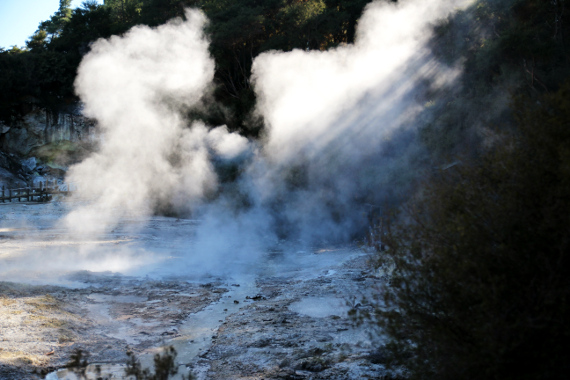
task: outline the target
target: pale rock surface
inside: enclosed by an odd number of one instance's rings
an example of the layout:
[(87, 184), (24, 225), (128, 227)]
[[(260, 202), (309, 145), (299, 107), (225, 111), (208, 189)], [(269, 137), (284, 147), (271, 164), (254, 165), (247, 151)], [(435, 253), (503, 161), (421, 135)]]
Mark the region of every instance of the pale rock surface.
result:
[(78, 142), (93, 142), (96, 138), (95, 122), (81, 115), (79, 107), (69, 112), (54, 112), (46, 109), (38, 108), (34, 108), (20, 120), (16, 120), (9, 124), (4, 123), (0, 124), (0, 150), (24, 156), (28, 155), (32, 149), (38, 147), (51, 143), (55, 143), (63, 141)]

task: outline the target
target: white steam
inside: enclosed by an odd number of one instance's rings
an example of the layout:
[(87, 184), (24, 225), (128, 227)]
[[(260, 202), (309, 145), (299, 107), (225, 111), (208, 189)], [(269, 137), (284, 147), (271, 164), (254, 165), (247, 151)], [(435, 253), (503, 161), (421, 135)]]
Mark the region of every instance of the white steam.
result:
[(270, 164), (252, 174), (256, 184), (266, 195), (264, 202), (274, 204), (275, 193), (284, 201), (278, 217), (286, 221), (303, 241), (347, 239), (366, 224), (364, 203), (381, 203), (390, 198), (385, 192), (405, 192), (406, 177), (413, 177), (414, 166), (408, 160), (420, 158), (419, 146), (415, 141), (414, 119), (424, 108), (418, 101), (421, 83), (428, 82), (437, 87), (451, 83), (459, 72), (440, 66), (432, 57), (425, 45), (431, 36), (429, 26), (438, 19), (445, 16), (463, 1), (430, 0), (426, 1), (373, 2), (368, 5), (358, 24), (355, 44), (326, 51), (269, 52), (256, 57), (253, 68), (253, 77), (258, 98), (258, 113), (263, 116), (268, 130), (263, 152)]
[[(187, 122), (182, 116), (183, 111), (197, 105), (213, 78), (214, 66), (203, 31), (205, 17), (199, 11), (187, 11), (187, 21), (175, 20), (159, 28), (135, 27), (126, 36), (97, 41), (80, 66), (75, 88), (85, 105), (85, 114), (97, 120), (103, 132), (103, 142), (99, 152), (71, 169), (68, 180), (77, 183), (88, 203), (70, 212), (65, 219), (67, 227), (74, 233), (99, 233), (108, 231), (128, 215), (147, 216), (157, 209), (193, 210), (202, 220), (189, 249), (200, 254), (187, 256), (190, 262), (206, 266), (224, 265), (229, 254), (245, 260), (253, 258), (284, 234), (310, 244), (319, 241), (347, 241), (366, 224), (364, 203), (380, 203), (387, 192), (397, 193), (403, 189), (413, 167), (409, 161), (419, 157), (419, 148), (415, 141), (414, 118), (424, 109), (418, 102), (419, 84), (428, 81), (435, 87), (452, 82), (458, 72), (443, 68), (434, 61), (425, 46), (430, 36), (430, 24), (467, 2), (460, 0), (372, 2), (358, 22), (356, 43), (326, 51), (268, 52), (256, 58), (253, 67), (253, 79), (258, 99), (257, 111), (265, 120), (267, 133), (259, 149), (238, 134), (228, 133), (227, 128)], [(230, 185), (219, 186), (212, 158), (226, 162), (239, 158), (241, 177)]]
[(368, 5), (358, 24), (355, 44), (341, 47), (326, 52), (295, 50), (289, 53), (277, 52), (264, 53), (255, 59), (253, 74), (258, 100), (258, 111), (264, 118), (269, 128), (269, 137), (265, 149), (268, 155), (282, 162), (303, 151), (312, 155), (345, 133), (349, 143), (356, 139), (358, 143), (356, 149), (377, 149), (388, 130), (402, 125), (417, 105), (405, 97), (416, 90), (418, 80), (427, 76), (433, 67), (424, 46), (430, 36), (428, 25), (449, 12), (456, 1), (401, 1), (397, 4), (386, 2), (374, 2)]
[(73, 211), (66, 218), (67, 225), (74, 232), (102, 232), (114, 226), (120, 217), (127, 215), (146, 216), (157, 207), (188, 208), (216, 187), (216, 179), (209, 158), (210, 148), (228, 155), (235, 155), (238, 150), (243, 148), (243, 138), (225, 133), (223, 128), (209, 132), (203, 124), (196, 123), (189, 129), (181, 115), (182, 111), (197, 104), (213, 78), (214, 63), (208, 52), (208, 43), (203, 33), (206, 17), (198, 11), (187, 11), (185, 21), (177, 19), (157, 28), (136, 26), (124, 36), (97, 41), (81, 63), (76, 81), (76, 91), (85, 105), (84, 114), (97, 120), (102, 131), (104, 141), (99, 152), (71, 169), (68, 180), (79, 184), (82, 195), (91, 200), (89, 204)]

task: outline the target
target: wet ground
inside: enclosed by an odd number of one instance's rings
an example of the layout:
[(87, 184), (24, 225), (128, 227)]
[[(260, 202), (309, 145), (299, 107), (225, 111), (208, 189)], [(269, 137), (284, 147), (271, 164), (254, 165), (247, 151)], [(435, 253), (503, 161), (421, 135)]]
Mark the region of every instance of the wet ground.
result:
[(181, 374), (191, 373), (199, 379), (356, 379), (377, 378), (384, 374), (381, 355), (364, 328), (355, 326), (347, 313), (353, 308), (370, 308), (361, 300), (382, 280), (367, 265), (368, 255), (357, 247), (322, 247), (298, 250), (283, 241), (267, 252), (252, 254), (252, 261), (245, 260), (243, 255), (228, 255), (222, 271), (203, 264), (206, 252), (192, 253), (193, 229), (200, 221), (159, 217), (148, 220), (127, 219), (105, 236), (68, 238), (57, 222), (70, 206), (63, 201), (46, 205), (0, 205), (0, 379), (48, 379), (75, 378), (67, 371), (61, 370), (78, 349), (89, 355), (88, 377), (96, 378), (94, 367), (98, 365), (104, 378), (122, 378), (128, 350), (137, 355), (145, 366), (151, 366), (153, 356), (167, 346), (174, 346), (178, 353), (177, 360)]

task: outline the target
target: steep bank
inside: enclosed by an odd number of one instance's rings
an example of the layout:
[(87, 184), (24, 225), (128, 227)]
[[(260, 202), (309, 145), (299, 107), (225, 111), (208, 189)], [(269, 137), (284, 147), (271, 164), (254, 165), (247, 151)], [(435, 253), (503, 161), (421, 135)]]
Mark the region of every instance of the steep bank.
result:
[(64, 110), (57, 111), (36, 107), (32, 107), (23, 117), (6, 122), (0, 122), (0, 186), (15, 187), (35, 182), (38, 177), (63, 178), (68, 165), (77, 162), (86, 156), (98, 142), (98, 135), (95, 122), (81, 115), (81, 104)]

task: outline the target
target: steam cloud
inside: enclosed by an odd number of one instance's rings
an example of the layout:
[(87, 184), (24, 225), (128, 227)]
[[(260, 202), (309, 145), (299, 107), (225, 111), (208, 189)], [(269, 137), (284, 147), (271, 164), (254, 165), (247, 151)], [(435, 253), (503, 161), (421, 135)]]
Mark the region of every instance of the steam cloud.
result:
[(264, 189), (265, 203), (275, 204), (276, 195), (287, 205), (277, 215), (302, 241), (344, 241), (363, 228), (367, 211), (366, 205), (394, 201), (397, 193), (405, 192), (408, 179), (414, 176), (412, 160), (421, 159), (421, 150), (415, 142), (414, 120), (425, 107), (417, 102), (423, 81), (439, 87), (452, 83), (459, 71), (443, 67), (434, 60), (425, 46), (430, 36), (429, 25), (466, 1), (401, 1), (397, 3), (375, 2), (369, 4), (359, 22), (355, 44), (323, 52), (317, 51), (268, 52), (256, 58), (253, 68), (253, 76), (258, 99), (258, 111), (268, 125), (268, 133), (263, 152), (269, 163), (263, 170), (250, 174), (259, 188)]
[[(186, 21), (176, 20), (158, 28), (136, 27), (124, 36), (98, 41), (81, 63), (76, 84), (77, 92), (85, 104), (85, 114), (97, 120), (103, 132), (103, 142), (99, 152), (70, 170), (68, 180), (78, 184), (88, 203), (70, 212), (64, 221), (73, 233), (102, 233), (112, 228), (126, 215), (149, 216), (159, 207), (195, 212), (202, 219), (192, 245), (195, 252), (207, 252), (209, 257), (195, 256), (188, 259), (206, 265), (219, 265), (228, 254), (252, 258), (285, 235), (307, 244), (325, 241), (347, 241), (366, 224), (366, 203), (379, 202), (404, 189), (406, 176), (413, 176), (411, 160), (422, 156), (415, 140), (414, 119), (424, 107), (416, 101), (420, 86), (428, 78), (432, 86), (445, 86), (459, 74), (434, 62), (425, 46), (429, 36), (429, 25), (467, 1), (433, 0), (426, 1), (374, 2), (368, 5), (358, 25), (356, 43), (327, 51), (268, 52), (254, 59), (253, 79), (258, 99), (257, 112), (265, 119), (267, 134), (260, 147), (235, 133), (230, 134), (224, 126), (211, 129), (203, 124), (184, 120), (181, 112), (197, 105), (213, 78), (214, 66), (203, 31), (205, 17), (199, 11), (187, 10)], [(211, 201), (205, 200), (219, 188), (212, 159), (230, 160), (251, 151), (238, 182)]]
[(222, 126), (209, 132), (203, 124), (195, 123), (189, 129), (180, 112), (197, 104), (213, 78), (214, 63), (208, 52), (208, 43), (202, 31), (206, 20), (202, 13), (188, 10), (185, 21), (177, 19), (155, 29), (143, 26), (135, 27), (124, 36), (97, 41), (80, 65), (76, 82), (76, 91), (85, 104), (84, 114), (97, 120), (102, 131), (104, 141), (99, 152), (71, 169), (68, 179), (79, 184), (83, 195), (91, 200), (89, 204), (73, 211), (66, 218), (67, 226), (76, 233), (100, 233), (112, 228), (120, 218), (129, 215), (148, 215), (157, 207), (189, 208), (216, 186), (216, 178), (208, 157), (210, 148), (222, 155), (233, 155), (247, 144), (241, 136), (228, 134)]

